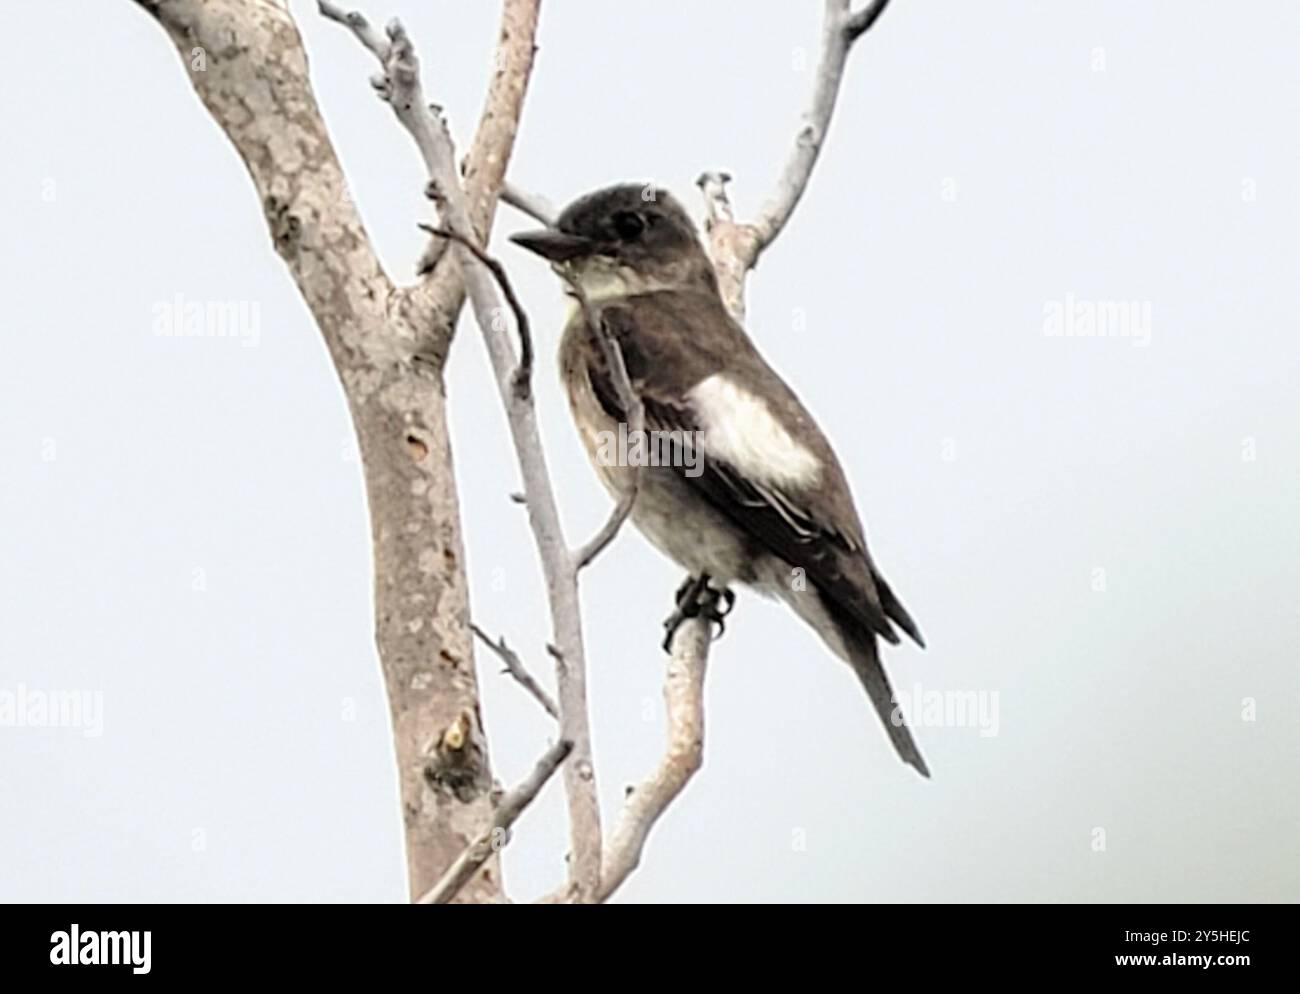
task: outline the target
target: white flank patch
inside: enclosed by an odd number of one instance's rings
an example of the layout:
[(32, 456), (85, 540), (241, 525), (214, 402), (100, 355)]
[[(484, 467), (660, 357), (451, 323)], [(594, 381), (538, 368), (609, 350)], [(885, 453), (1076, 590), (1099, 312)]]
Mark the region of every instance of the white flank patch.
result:
[(817, 457), (793, 438), (772, 414), (764, 401), (720, 374), (715, 374), (697, 384), (689, 393), (690, 401), (700, 417), (706, 451), (728, 462), (747, 477), (756, 482), (771, 485), (796, 485), (804, 487), (815, 485), (820, 475), (820, 463)]

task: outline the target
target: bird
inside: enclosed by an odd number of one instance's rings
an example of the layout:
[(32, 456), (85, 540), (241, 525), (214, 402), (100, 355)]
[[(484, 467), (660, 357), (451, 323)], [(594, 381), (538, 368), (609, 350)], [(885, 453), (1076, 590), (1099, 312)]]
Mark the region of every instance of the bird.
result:
[[(768, 364), (721, 297), (715, 269), (686, 210), (668, 191), (652, 185), (632, 183), (603, 188), (572, 201), (549, 228), (514, 234), (510, 240), (549, 262), (574, 300), (558, 348), (560, 373), (579, 434), (602, 482), (616, 499), (635, 489), (629, 519), (652, 544), (689, 574), (667, 623), (666, 649), (683, 618), (701, 614), (722, 624), (735, 601), (735, 584), (784, 601), (857, 675), (900, 758), (927, 779), (930, 772), (895, 700), (879, 655), (879, 642), (900, 643), (899, 629), (923, 649), (922, 632), (872, 560), (845, 473), (825, 434), (793, 390)], [(612, 446), (610, 440), (628, 431), (628, 383), (642, 404), (645, 441), (633, 466), (634, 445)], [(609, 343), (616, 344), (627, 376), (611, 368)], [(666, 452), (670, 459), (647, 458), (645, 453)]]

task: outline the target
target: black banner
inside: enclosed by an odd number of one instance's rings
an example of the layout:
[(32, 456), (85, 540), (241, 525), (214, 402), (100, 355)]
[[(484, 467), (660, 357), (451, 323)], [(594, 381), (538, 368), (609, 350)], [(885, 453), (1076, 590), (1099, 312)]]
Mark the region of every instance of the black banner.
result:
[[(484, 968), (494, 977), (515, 971), (541, 980), (613, 958), (589, 979), (613, 982), (626, 970), (669, 971), (699, 962), (726, 970), (732, 979), (755, 972), (766, 978), (784, 966), (813, 973), (859, 971), (862, 983), (885, 978), (917, 983), (959, 976), (983, 983), (994, 977), (1066, 978), (1127, 975), (1139, 982), (1183, 982), (1202, 976), (1225, 984), (1294, 975), (1294, 906), (856, 906), (776, 908), (712, 907), (607, 908), (592, 913), (552, 911), (518, 920), (519, 910), (387, 906), (279, 905), (81, 906), (31, 905), (3, 907), (5, 922), (0, 928), (0, 965), (7, 980), (146, 984), (158, 981), (269, 979), (339, 981), (410, 972), (436, 986), (458, 976), (468, 983)], [(563, 964), (570, 952), (578, 958), (572, 967)]]

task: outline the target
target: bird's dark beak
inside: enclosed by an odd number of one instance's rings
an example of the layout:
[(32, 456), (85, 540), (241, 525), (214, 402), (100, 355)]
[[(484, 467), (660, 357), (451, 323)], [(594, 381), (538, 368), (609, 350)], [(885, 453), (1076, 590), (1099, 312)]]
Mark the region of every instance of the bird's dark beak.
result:
[(581, 236), (569, 234), (555, 229), (542, 229), (535, 231), (525, 232), (509, 236), (512, 242), (553, 262), (564, 262), (592, 254), (595, 250), (596, 243), (591, 239)]

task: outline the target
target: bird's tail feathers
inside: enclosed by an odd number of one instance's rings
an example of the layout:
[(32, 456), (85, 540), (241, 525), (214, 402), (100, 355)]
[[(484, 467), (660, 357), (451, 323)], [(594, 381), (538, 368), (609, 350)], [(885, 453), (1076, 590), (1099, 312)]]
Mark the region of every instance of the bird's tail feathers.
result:
[(921, 648), (925, 648), (925, 641), (916, 623), (882, 576), (873, 570), (872, 577), (881, 601), (881, 605), (885, 616), (896, 624)]
[(913, 767), (924, 777), (929, 778), (930, 772), (913, 736), (894, 700), (893, 692), (880, 660), (874, 635), (858, 627), (840, 624), (841, 634), (849, 655), (848, 661), (865, 689), (893, 744), (901, 759)]

